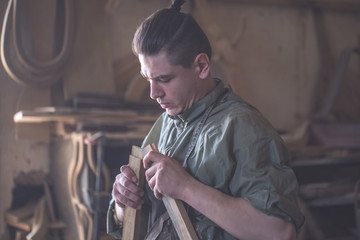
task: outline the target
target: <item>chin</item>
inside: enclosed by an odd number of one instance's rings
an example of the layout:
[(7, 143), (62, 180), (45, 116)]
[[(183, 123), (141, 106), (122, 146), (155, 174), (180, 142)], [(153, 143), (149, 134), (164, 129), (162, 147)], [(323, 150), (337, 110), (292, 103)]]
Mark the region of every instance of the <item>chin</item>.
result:
[(167, 114), (171, 116), (177, 115), (173, 113), (174, 112), (168, 111), (166, 109)]
[(177, 110), (166, 109), (167, 114), (171, 116), (174, 116), (180, 113), (181, 112), (175, 111)]

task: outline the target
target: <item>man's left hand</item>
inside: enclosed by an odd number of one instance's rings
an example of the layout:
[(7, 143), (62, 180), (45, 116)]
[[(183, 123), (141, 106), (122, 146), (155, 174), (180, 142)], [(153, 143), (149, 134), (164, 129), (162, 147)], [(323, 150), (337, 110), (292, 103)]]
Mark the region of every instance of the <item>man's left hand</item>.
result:
[(144, 161), (145, 175), (148, 182), (149, 186), (154, 193), (155, 197), (159, 199), (164, 195), (171, 197), (175, 199), (182, 199), (183, 189), (185, 188), (186, 184), (191, 177), (176, 160), (170, 157), (155, 151), (151, 151), (147, 154), (146, 154), (143, 160)]

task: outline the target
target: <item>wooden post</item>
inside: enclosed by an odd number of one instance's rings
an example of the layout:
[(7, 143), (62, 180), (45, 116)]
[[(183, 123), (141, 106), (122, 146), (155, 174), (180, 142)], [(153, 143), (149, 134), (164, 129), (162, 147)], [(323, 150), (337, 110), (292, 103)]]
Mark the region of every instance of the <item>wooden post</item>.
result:
[[(195, 231), (184, 207), (182, 201), (178, 200), (176, 200), (167, 196), (163, 196), (163, 198), (162, 199), (166, 209), (168, 212), (174, 226), (178, 235), (181, 240), (196, 240), (198, 239)], [(150, 144), (152, 145), (149, 145), (143, 149), (143, 156), (145, 156), (150, 150), (159, 152), (156, 145), (154, 144)]]

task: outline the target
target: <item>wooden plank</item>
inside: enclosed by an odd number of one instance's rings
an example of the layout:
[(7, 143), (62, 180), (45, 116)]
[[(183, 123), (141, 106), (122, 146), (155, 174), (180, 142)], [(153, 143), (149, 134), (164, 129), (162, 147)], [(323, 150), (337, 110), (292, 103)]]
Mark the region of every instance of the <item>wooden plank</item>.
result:
[(143, 157), (142, 150), (143, 149), (135, 145), (132, 146), (131, 155), (132, 155), (136, 157), (142, 159)]
[[(125, 207), (123, 229), (122, 235), (123, 239), (135, 240), (139, 240), (141, 236), (141, 210), (137, 210), (130, 207)], [(138, 179), (138, 186), (139, 186), (143, 187), (145, 178), (144, 169), (141, 158), (138, 158), (130, 154), (129, 159), (129, 166), (135, 173)]]
[[(174, 226), (178, 235), (181, 240), (197, 240), (198, 238), (189, 218), (181, 200), (176, 200), (167, 196), (163, 196), (163, 198), (162, 199), (166, 209), (168, 212)], [(146, 146), (143, 150), (143, 154), (144, 156), (151, 150), (159, 152), (158, 147), (154, 144), (153, 144)]]
[(167, 210), (176, 230), (180, 239), (185, 240), (193, 240), (198, 239), (195, 231), (193, 227), (185, 209), (182, 202), (166, 196), (165, 195), (162, 199), (162, 200)]
[(7, 219), (6, 218), (6, 223), (10, 226), (14, 227), (20, 230), (24, 231), (28, 233), (32, 230), (31, 229), (33, 223), (34, 217), (32, 216), (25, 219), (19, 221), (15, 221)]
[(157, 118), (159, 114), (140, 114), (136, 111), (124, 110), (115, 111), (97, 110), (92, 109), (90, 110), (85, 110), (66, 108), (40, 108), (42, 109), (26, 110), (17, 112), (14, 116), (14, 122), (27, 123), (35, 123), (58, 122), (64, 122), (68, 123), (73, 124), (80, 121), (84, 121), (91, 122), (91, 119), (96, 119), (96, 122), (100, 122), (119, 123), (153, 123)]
[(5, 219), (8, 224), (14, 222), (20, 222), (20, 221), (28, 218), (33, 215), (35, 210), (36, 204), (36, 202), (29, 202), (29, 203), (22, 207), (14, 209), (15, 210), (10, 210), (5, 213)]

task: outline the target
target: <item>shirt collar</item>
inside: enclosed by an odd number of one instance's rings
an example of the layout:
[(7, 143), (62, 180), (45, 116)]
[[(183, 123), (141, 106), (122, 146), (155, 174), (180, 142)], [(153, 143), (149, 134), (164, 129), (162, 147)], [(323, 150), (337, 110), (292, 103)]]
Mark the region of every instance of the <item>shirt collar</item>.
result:
[(216, 83), (216, 87), (209, 93), (204, 97), (190, 107), (190, 108), (178, 115), (171, 117), (172, 119), (177, 120), (177, 119), (183, 122), (190, 122), (196, 119), (203, 114), (210, 105), (214, 103), (225, 90), (225, 87), (223, 83), (220, 79), (213, 79)]

